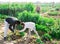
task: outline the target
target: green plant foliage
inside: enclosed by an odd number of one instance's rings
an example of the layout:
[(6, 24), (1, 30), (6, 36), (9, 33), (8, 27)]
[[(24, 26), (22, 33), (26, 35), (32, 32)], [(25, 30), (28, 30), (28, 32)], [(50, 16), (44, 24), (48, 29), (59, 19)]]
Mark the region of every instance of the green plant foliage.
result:
[(25, 5), (25, 10), (30, 11), (32, 12), (34, 9), (34, 5), (31, 3), (29, 3)]
[(24, 32), (19, 32), (20, 36), (22, 37), (26, 34)]
[(37, 22), (39, 18), (39, 14), (36, 13), (36, 14), (29, 12), (25, 11), (23, 12), (18, 14), (18, 19), (24, 21), (25, 22), (29, 22), (29, 21), (37, 23)]
[(52, 38), (47, 32), (46, 34), (42, 35), (42, 40), (49, 41), (50, 40), (51, 42)]
[(39, 44), (44, 44), (41, 39), (37, 39), (36, 42)]
[[(56, 37), (56, 39), (60, 39), (60, 19), (59, 21), (60, 18), (56, 20), (52, 19), (54, 18), (49, 18), (40, 16), (40, 14), (34, 12), (37, 10), (33, 10), (37, 7), (32, 3), (23, 3), (25, 4), (17, 3), (13, 3), (9, 5), (8, 3), (6, 4), (0, 4), (0, 23), (2, 20), (3, 18), (3, 20), (9, 16), (15, 16), (16, 17), (23, 22), (34, 22), (36, 25), (36, 29), (38, 32), (42, 37), (43, 38), (45, 38), (50, 40), (51, 38), (51, 37), (55, 39)], [(60, 5), (59, 4), (55, 4), (55, 7), (54, 8), (58, 8), (58, 9), (50, 11), (49, 13), (48, 11), (53, 8), (50, 8), (52, 7), (50, 2), (50, 4), (46, 3), (47, 4), (43, 3), (45, 4), (40, 4), (41, 8), (40, 12), (42, 13), (47, 12), (48, 12), (49, 15), (53, 16), (60, 15), (60, 12), (58, 11), (60, 7)], [(19, 25), (18, 24), (17, 29), (21, 30), (23, 28), (21, 27), (23, 26)], [(24, 34), (24, 32), (20, 33), (21, 36), (25, 35)], [(36, 40), (39, 41), (41, 40)], [(7, 15), (8, 15), (8, 16), (7, 17)], [(46, 33), (48, 34), (45, 34)], [(47, 35), (47, 38), (46, 37)], [(40, 42), (40, 44), (41, 44), (41, 43)]]
[(19, 12), (23, 12), (25, 10), (33, 12), (34, 10), (34, 5), (32, 3), (28, 3), (24, 4), (17, 3), (7, 4), (9, 3), (5, 4), (1, 4), (0, 7), (0, 14), (4, 14), (12, 16), (17, 16), (18, 11)]
[(52, 38), (56, 39), (60, 39), (59, 35), (60, 37), (60, 23), (58, 22), (60, 22), (58, 18), (55, 22), (56, 22), (51, 28), (50, 34), (52, 37)]
[(17, 30), (21, 30), (23, 27), (20, 25), (18, 25), (16, 26)]
[(60, 30), (53, 29), (50, 34), (52, 37), (52, 38), (59, 39), (60, 39)]
[(36, 30), (39, 31), (45, 32), (49, 32), (49, 28), (48, 30), (47, 26), (41, 25), (36, 24)]
[[(55, 24), (55, 20), (52, 18), (43, 17), (36, 13), (26, 12), (28, 11), (24, 11), (20, 13), (19, 12), (17, 18), (23, 22), (32, 22), (36, 23), (36, 29), (39, 33), (40, 35), (41, 31), (43, 33), (49, 33), (50, 32), (53, 25)], [(20, 30), (20, 27), (19, 28)]]
[(59, 14), (59, 12), (57, 11), (52, 11), (48, 13), (48, 15), (53, 16), (55, 16)]
[(0, 14), (0, 19), (4, 19), (8, 17), (8, 16)]

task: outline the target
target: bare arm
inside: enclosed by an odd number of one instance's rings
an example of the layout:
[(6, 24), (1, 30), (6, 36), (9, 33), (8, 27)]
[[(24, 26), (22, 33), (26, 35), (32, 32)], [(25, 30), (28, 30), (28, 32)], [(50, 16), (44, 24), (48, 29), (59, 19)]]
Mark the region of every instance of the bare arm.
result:
[(15, 31), (12, 29), (12, 25), (9, 25), (9, 29), (13, 32)]
[[(14, 32), (15, 26), (16, 25), (9, 25), (9, 29), (13, 32)], [(13, 27), (13, 28), (12, 29), (12, 27)]]

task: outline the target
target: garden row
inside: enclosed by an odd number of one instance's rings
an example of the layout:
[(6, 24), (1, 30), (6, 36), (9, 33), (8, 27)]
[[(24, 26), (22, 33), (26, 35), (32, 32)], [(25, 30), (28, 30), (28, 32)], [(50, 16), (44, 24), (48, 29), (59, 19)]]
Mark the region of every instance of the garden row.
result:
[[(56, 20), (53, 18), (51, 18), (43, 17), (36, 13), (26, 12), (28, 11), (24, 11), (20, 13), (18, 13), (17, 18), (23, 22), (35, 22), (36, 24), (36, 29), (38, 32), (41, 38), (41, 40), (45, 41), (43, 40), (47, 41), (51, 41), (53, 39), (60, 39), (60, 22), (59, 24), (60, 20)], [(21, 26), (17, 26), (17, 29), (22, 29), (22, 27)]]

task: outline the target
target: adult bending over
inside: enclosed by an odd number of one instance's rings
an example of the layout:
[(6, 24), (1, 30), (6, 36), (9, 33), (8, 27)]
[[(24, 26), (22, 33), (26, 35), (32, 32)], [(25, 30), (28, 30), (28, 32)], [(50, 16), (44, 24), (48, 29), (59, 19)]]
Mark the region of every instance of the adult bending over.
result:
[(3, 27), (5, 27), (4, 30), (4, 40), (8, 39), (7, 38), (7, 32), (9, 28), (14, 34), (14, 32), (15, 26), (20, 24), (20, 22), (17, 18), (13, 17), (8, 17), (10, 18), (6, 18), (4, 21), (5, 26)]

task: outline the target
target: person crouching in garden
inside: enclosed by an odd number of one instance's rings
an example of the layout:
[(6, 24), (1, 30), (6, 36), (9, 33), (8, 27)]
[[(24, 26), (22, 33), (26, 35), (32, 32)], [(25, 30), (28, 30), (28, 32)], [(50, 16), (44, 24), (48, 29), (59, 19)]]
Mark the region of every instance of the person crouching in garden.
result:
[(35, 23), (33, 22), (21, 22), (21, 24), (23, 28), (23, 29), (18, 32), (24, 32), (28, 27), (29, 33), (29, 37), (31, 37), (31, 31), (35, 31), (34, 32), (38, 37), (39, 38), (40, 38), (37, 31), (36, 30)]
[(15, 26), (20, 24), (20, 22), (17, 18), (13, 17), (8, 17), (10, 18), (6, 18), (4, 21), (4, 26), (5, 24), (4, 28), (5, 26), (4, 31), (4, 40), (8, 39), (7, 38), (7, 32), (9, 28), (14, 34)]

